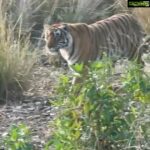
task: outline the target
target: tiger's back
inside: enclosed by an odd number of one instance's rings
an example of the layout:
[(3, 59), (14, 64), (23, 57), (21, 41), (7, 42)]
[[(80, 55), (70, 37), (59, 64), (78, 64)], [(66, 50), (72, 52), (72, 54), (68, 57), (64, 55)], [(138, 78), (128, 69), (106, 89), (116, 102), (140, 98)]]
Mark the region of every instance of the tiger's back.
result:
[(99, 21), (93, 24), (89, 25), (84, 24), (68, 25), (69, 29), (70, 27), (70, 32), (74, 39), (75, 43), (74, 43), (76, 48), (74, 54), (70, 57), (70, 61), (74, 63), (75, 62), (85, 62), (89, 60), (93, 60), (98, 59), (102, 57), (103, 53), (105, 53), (109, 56), (115, 59), (118, 59), (122, 57), (127, 57), (128, 59), (132, 59), (138, 57), (140, 58), (142, 56), (138, 56), (138, 48), (141, 43), (144, 36), (144, 33), (142, 28), (134, 18), (130, 15), (116, 15), (107, 19)]
[(142, 42), (144, 35), (145, 35), (143, 30), (141, 26), (138, 22), (138, 21), (134, 19), (132, 15), (127, 15), (129, 14), (124, 15), (120, 14), (121, 15), (116, 15), (107, 19), (97, 22), (96, 25), (97, 26), (99, 27), (99, 32), (97, 36), (99, 36), (98, 40), (99, 39), (103, 36), (100, 35), (103, 35), (104, 36), (102, 44), (100, 44), (99, 50), (105, 51), (109, 56), (113, 56), (114, 55), (117, 57), (126, 57), (129, 59), (131, 59), (137, 57), (138, 53), (137, 50), (139, 46)]

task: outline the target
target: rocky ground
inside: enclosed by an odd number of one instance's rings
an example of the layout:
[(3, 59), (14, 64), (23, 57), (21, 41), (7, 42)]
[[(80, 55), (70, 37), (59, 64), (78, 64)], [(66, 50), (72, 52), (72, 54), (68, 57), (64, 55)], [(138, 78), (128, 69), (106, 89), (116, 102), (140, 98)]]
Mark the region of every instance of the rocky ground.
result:
[(37, 65), (34, 69), (32, 75), (32, 77), (29, 88), (23, 95), (21, 101), (18, 101), (14, 103), (9, 104), (9, 101), (8, 103), (4, 105), (0, 105), (0, 139), (1, 141), (2, 137), (6, 135), (8, 131), (12, 124), (25, 123), (31, 129), (32, 133), (32, 139), (35, 146), (35, 149), (40, 150), (42, 150), (45, 143), (46, 142), (50, 135), (51, 130), (49, 126), (49, 121), (51, 121), (55, 114), (55, 110), (58, 108), (52, 108), (50, 102), (55, 98), (50, 96), (53, 95), (54, 90), (54, 86), (55, 86), (58, 80), (58, 77), (60, 73), (64, 73), (64, 69), (60, 68), (55, 68), (57, 67), (46, 65), (48, 66), (40, 65), (41, 66)]

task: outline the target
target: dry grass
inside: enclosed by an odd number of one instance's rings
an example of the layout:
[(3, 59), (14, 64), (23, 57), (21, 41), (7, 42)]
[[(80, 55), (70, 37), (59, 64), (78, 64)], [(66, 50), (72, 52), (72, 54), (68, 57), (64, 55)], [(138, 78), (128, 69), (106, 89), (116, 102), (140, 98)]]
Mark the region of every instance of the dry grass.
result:
[(135, 14), (139, 20), (140, 22), (143, 26), (146, 32), (150, 34), (150, 9), (146, 8), (136, 8), (133, 10), (133, 14)]
[(79, 22), (85, 22), (94, 21), (98, 19), (99, 18), (103, 18), (107, 16), (108, 15), (108, 11), (109, 7), (108, 8), (109, 3), (104, 3), (104, 0), (92, 0), (94, 1), (88, 0), (78, 0), (77, 3), (75, 10), (74, 21)]
[(127, 5), (127, 0), (115, 0), (115, 4), (114, 6), (116, 10), (116, 13), (121, 12), (129, 12), (136, 16), (137, 18), (140, 22), (143, 27), (144, 27), (145, 30), (149, 35), (150, 31), (150, 9), (148, 8), (128, 8)]
[[(4, 15), (3, 16), (4, 12), (0, 11), (0, 102), (3, 98), (7, 98), (9, 91), (17, 88), (22, 89), (25, 84), (27, 81), (32, 67), (35, 62), (36, 55), (35, 53), (30, 51), (31, 49), (31, 45), (28, 39), (28, 38), (21, 39), (21, 35), (22, 29), (20, 22), (19, 25), (19, 29), (15, 29), (15, 26), (10, 26), (6, 20), (5, 16)], [(18, 30), (18, 35), (19, 36), (15, 37), (14, 31), (17, 30)], [(1, 0), (0, 3), (4, 2), (5, 1)]]
[[(53, 1), (47, 1), (47, 6), (49, 6), (49, 13), (47, 17), (45, 17), (45, 21), (49, 23), (62, 22), (92, 22), (98, 19), (103, 18), (110, 15), (112, 13), (110, 9), (111, 9), (110, 7), (112, 3), (112, 0), (111, 1), (105, 0), (92, 0), (94, 1), (88, 0), (69, 0), (71, 1), (63, 0), (64, 1), (60, 0)], [(46, 8), (45, 5), (44, 8)]]

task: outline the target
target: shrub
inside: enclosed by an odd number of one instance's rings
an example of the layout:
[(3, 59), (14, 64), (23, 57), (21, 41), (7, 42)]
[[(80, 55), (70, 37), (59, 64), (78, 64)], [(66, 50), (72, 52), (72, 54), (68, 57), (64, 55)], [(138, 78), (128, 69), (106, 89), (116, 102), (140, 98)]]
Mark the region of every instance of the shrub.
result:
[(31, 136), (29, 128), (25, 125), (24, 124), (20, 124), (18, 125), (12, 125), (8, 133), (4, 138), (3, 141), (3, 145), (6, 149), (17, 150), (33, 150), (33, 145), (31, 143)]
[[(62, 76), (60, 80), (60, 84), (57, 93), (57, 100), (54, 104), (54, 106), (59, 106), (58, 115), (54, 121), (54, 124), (52, 124), (52, 128), (54, 128), (53, 134), (51, 139), (48, 143), (45, 149), (53, 148), (57, 150), (63, 149), (74, 150), (80, 150), (84, 149), (88, 150), (99, 149), (97, 150), (110, 149), (121, 149), (125, 148), (129, 149), (131, 148), (135, 149), (138, 147), (144, 149), (148, 147), (148, 139), (149, 137), (148, 124), (150, 121), (146, 116), (147, 120), (143, 121), (142, 117), (146, 111), (147, 117), (150, 112), (149, 105), (150, 95), (149, 91), (150, 85), (150, 81), (148, 76), (142, 74), (140, 68), (135, 64), (129, 64), (129, 68), (124, 69), (124, 73), (116, 78), (114, 74), (114, 70), (111, 64), (111, 61), (105, 58), (101, 62), (97, 62), (91, 63), (89, 69), (88, 78), (81, 83), (73, 86), (70, 91), (70, 81), (68, 77)], [(74, 68), (79, 72), (82, 67), (80, 65), (76, 65)]]

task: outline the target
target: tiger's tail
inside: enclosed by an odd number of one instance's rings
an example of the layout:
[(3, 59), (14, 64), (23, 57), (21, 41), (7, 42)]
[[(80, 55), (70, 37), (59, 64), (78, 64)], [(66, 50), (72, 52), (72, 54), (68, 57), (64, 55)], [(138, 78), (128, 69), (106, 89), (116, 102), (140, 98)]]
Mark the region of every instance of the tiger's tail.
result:
[(146, 35), (143, 39), (143, 41), (138, 48), (138, 52), (137, 50), (138, 54), (137, 53), (138, 57), (137, 60), (140, 64), (142, 60), (142, 65), (144, 63), (142, 59), (142, 56), (145, 52), (146, 54), (150, 53), (150, 35)]

